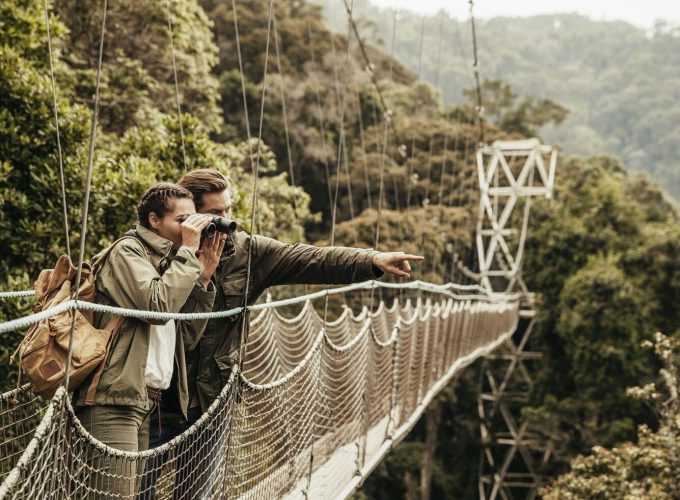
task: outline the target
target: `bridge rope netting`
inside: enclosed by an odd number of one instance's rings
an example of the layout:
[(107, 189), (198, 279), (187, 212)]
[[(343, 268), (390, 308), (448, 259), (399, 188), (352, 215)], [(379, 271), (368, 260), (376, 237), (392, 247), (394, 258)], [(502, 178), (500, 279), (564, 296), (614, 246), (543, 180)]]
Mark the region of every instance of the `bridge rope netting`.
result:
[[(118, 451), (94, 439), (80, 424), (63, 387), (47, 405), (25, 386), (0, 396), (2, 479), (0, 498), (78, 498), (92, 495), (118, 498), (189, 497), (241, 497), (256, 498), (297, 497), (330, 498), (347, 496), (384, 456), (411, 429), (430, 401), (459, 370), (504, 342), (514, 331), (518, 317), (518, 302), (455, 291), (455, 287), (412, 282), (410, 288), (432, 293), (432, 298), (402, 303), (397, 301), (388, 309), (382, 301), (374, 313), (365, 308), (356, 316), (347, 307), (337, 320), (325, 323), (310, 301), (328, 292), (254, 306), (242, 372), (236, 367), (223, 391), (199, 421), (181, 435), (161, 447), (137, 453)], [(368, 282), (331, 291), (336, 294), (391, 284)], [(302, 302), (300, 313), (288, 319), (278, 308)], [(115, 309), (119, 312), (140, 317), (163, 314)], [(76, 306), (102, 310), (102, 306), (80, 302)], [(208, 314), (234, 315), (240, 311), (228, 311)]]
[[(465, 366), (496, 349), (512, 335), (518, 323), (520, 294), (493, 294), (478, 285), (438, 285), (421, 281), (402, 283), (368, 281), (287, 299), (209, 313), (180, 314), (124, 309), (78, 300), (77, 294), (59, 306), (0, 324), (0, 334), (25, 328), (65, 311), (86, 310), (112, 313), (132, 318), (181, 321), (202, 318), (211, 319), (243, 316), (238, 360), (218, 397), (196, 423), (166, 444), (150, 450), (131, 452), (119, 451), (95, 439), (78, 419), (64, 384), (49, 402), (34, 395), (27, 384), (0, 396), (0, 498), (24, 498), (345, 498), (351, 494), (394, 446), (409, 433), (433, 397)], [(355, 99), (347, 99), (351, 34), (356, 38), (384, 110), (383, 129), (376, 142), (380, 156), (375, 247), (380, 243), (381, 217), (386, 199), (385, 180), (390, 137), (399, 143), (387, 97), (373, 69), (352, 16), (353, 2), (345, 2), (348, 18), (343, 84), (336, 82), (339, 128), (334, 187), (327, 159), (325, 165), (332, 216), (330, 240), (334, 245), (341, 169), (344, 160), (351, 206), (351, 175), (345, 121), (355, 100), (369, 208), (371, 192), (364, 146), (364, 119), (358, 90)], [(295, 184), (274, 6), (270, 0), (257, 136), (251, 137), (235, 0), (231, 1), (253, 182), (249, 229), (252, 236), (258, 223), (258, 168), (261, 160), (263, 119), (267, 89), (267, 66), (271, 41), (276, 54), (290, 181)], [(89, 149), (87, 182), (78, 269), (82, 268), (98, 109), (99, 81), (104, 43), (107, 2), (103, 0), (99, 61)], [(177, 115), (180, 123), (182, 165), (188, 170), (169, 0), (165, 1)], [(462, 178), (455, 190), (453, 167), (447, 205), (463, 198)], [(329, 319), (329, 297), (342, 297), (344, 302), (336, 319)], [(0, 292), (2, 301), (33, 296), (33, 291)], [(442, 160), (438, 202), (443, 205), (446, 158)], [(325, 147), (325, 129), (318, 93), (320, 139)], [(357, 293), (362, 305), (358, 313), (348, 305), (350, 296)], [(45, 15), (51, 63), (50, 21), (46, 0)], [(397, 17), (395, 13), (391, 50), (394, 54)], [(68, 224), (64, 197), (64, 226), (68, 243)], [(399, 206), (398, 184), (394, 180), (395, 206)], [(406, 203), (409, 210), (413, 194), (409, 185)], [(59, 164), (63, 196), (63, 167), (60, 153)], [(245, 280), (244, 297), (248, 297), (249, 278)], [(450, 139), (444, 136), (444, 157)], [(323, 300), (323, 307), (314, 308), (317, 300)], [(409, 163), (409, 183), (414, 157)], [(252, 264), (249, 253), (247, 277)]]

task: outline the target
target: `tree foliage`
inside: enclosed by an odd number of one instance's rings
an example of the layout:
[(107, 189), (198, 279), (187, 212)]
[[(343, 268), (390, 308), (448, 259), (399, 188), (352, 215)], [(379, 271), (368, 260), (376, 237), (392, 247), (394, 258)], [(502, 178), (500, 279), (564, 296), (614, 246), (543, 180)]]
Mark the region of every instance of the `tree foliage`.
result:
[[(221, 117), (218, 110), (217, 80), (211, 70), (217, 63), (217, 49), (214, 43), (209, 19), (197, 3), (189, 0), (126, 0), (108, 3), (102, 72), (102, 85), (100, 120), (104, 129), (122, 134), (130, 127), (154, 125), (149, 116), (158, 111), (168, 114), (176, 114), (175, 79), (173, 68), (173, 56), (177, 71), (178, 89), (182, 111), (199, 117), (208, 130), (218, 130), (221, 124)], [(97, 67), (102, 16), (102, 2), (95, 0), (54, 0), (54, 8), (69, 30), (64, 56), (78, 84), (74, 100), (89, 103), (94, 92), (94, 71)], [(167, 18), (173, 25), (171, 42)]]
[[(477, 21), (478, 51), (482, 77), (507, 82), (519, 96), (543, 97), (568, 108), (571, 112), (560, 127), (544, 126), (540, 131), (547, 142), (560, 145), (567, 153), (585, 156), (605, 154), (621, 158), (628, 168), (638, 172), (647, 172), (677, 200), (680, 196), (680, 172), (677, 168), (680, 146), (680, 27), (660, 22), (651, 30), (647, 31), (624, 22), (595, 21), (576, 14), (556, 14), (528, 17), (501, 17)], [(471, 52), (472, 43), (467, 19), (455, 19), (443, 10), (426, 18), (408, 11), (398, 11), (395, 57), (409, 69), (420, 72), (423, 80), (438, 87), (446, 103), (460, 103), (463, 98), (460, 89), (472, 87)], [(388, 51), (392, 32), (392, 9), (380, 9), (368, 0), (354, 0), (353, 8), (354, 18), (371, 21), (362, 34), (376, 42), (385, 41), (380, 47)], [(344, 32), (346, 17), (342, 3), (331, 0), (315, 0), (322, 7), (329, 25), (337, 32)], [(493, 104), (495, 95), (485, 93), (485, 107), (494, 120)], [(422, 22), (425, 26), (422, 43), (426, 49), (420, 57)], [(443, 49), (438, 57), (437, 46)]]
[[(527, 137), (537, 136), (541, 127), (549, 124), (558, 125), (564, 121), (568, 114), (568, 109), (549, 99), (535, 99), (528, 96), (518, 101), (518, 97), (511, 85), (499, 80), (491, 80), (485, 79), (480, 88), (481, 90), (484, 114), (491, 117), (493, 122), (508, 133), (517, 133)], [(464, 89), (463, 94), (474, 106), (476, 102), (476, 89)]]
[[(249, 229), (253, 163), (259, 155), (261, 173), (257, 225), (266, 234), (290, 241), (301, 239), (303, 225), (313, 218), (309, 210), (309, 196), (301, 189), (290, 186), (286, 174), (277, 174), (277, 160), (269, 147), (263, 143), (258, 154), (258, 142), (215, 143), (208, 135), (212, 125), (204, 113), (196, 117), (186, 112), (183, 117), (184, 145), (187, 161), (185, 166), (178, 116), (134, 94), (130, 109), (111, 92), (111, 80), (105, 80), (103, 108), (108, 106), (125, 118), (114, 127), (103, 117), (104, 124), (95, 145), (92, 192), (89, 209), (86, 257), (91, 257), (132, 225), (136, 218), (135, 208), (141, 194), (151, 183), (161, 180), (174, 181), (188, 168), (219, 168), (234, 180), (235, 215), (245, 229)], [(20, 290), (30, 288), (40, 269), (47, 267), (66, 249), (60, 188), (56, 122), (54, 118), (46, 34), (41, 2), (28, 0), (1, 4), (0, 12), (0, 32), (0, 223), (2, 238), (2, 260), (0, 264), (0, 290)], [(83, 78), (90, 47), (73, 30), (77, 27), (91, 36), (89, 24), (79, 24), (71, 17), (71, 32), (67, 29), (59, 16), (52, 15), (51, 22), (57, 83), (57, 100), (71, 246), (75, 260), (82, 219), (91, 112), (83, 102)], [(210, 70), (200, 45), (190, 41), (193, 37), (210, 36), (202, 25), (196, 34), (184, 34), (186, 41), (175, 44), (181, 60), (191, 61), (188, 67), (195, 77)], [(13, 385), (16, 371), (6, 364), (20, 337), (20, 331), (6, 335), (0, 348), (0, 375), (3, 390)], [(0, 319), (13, 318), (30, 311), (30, 300), (4, 301), (0, 305)], [(117, 41), (131, 51), (124, 56), (134, 64), (144, 66), (146, 57), (154, 57), (134, 44), (136, 35), (131, 33), (126, 43)], [(98, 16), (95, 6), (75, 8), (78, 15), (91, 21)], [(187, 4), (188, 16), (207, 22), (203, 12)], [(127, 113), (139, 105), (145, 114), (144, 120), (137, 120)], [(162, 18), (151, 16), (160, 44)], [(106, 59), (112, 71), (121, 70), (112, 59)], [(143, 5), (136, 5), (132, 12), (141, 16)], [(122, 16), (131, 14), (120, 5)], [(153, 52), (155, 45), (149, 41), (148, 51)], [(192, 26), (189, 19), (180, 31)], [(210, 76), (201, 85), (210, 86)], [(137, 28), (142, 29), (142, 19), (138, 19)], [(202, 97), (191, 101), (200, 105)], [(293, 199), (297, 213), (293, 217)]]
[(680, 468), (680, 400), (677, 393), (680, 389), (680, 343), (677, 339), (657, 333), (653, 342), (646, 341), (645, 346), (652, 347), (664, 366), (660, 372), (660, 381), (627, 390), (629, 396), (648, 402), (659, 416), (659, 427), (656, 432), (645, 425), (639, 426), (636, 442), (627, 442), (610, 449), (600, 446), (594, 446), (590, 455), (579, 455), (571, 463), (571, 471), (561, 476), (542, 491), (547, 500), (588, 498), (597, 499), (677, 498), (680, 490), (680, 477), (677, 472)]
[(660, 196), (659, 188), (642, 176), (631, 177), (616, 160), (601, 157), (588, 160), (571, 159), (559, 166), (555, 202), (539, 203), (533, 213), (527, 244), (525, 275), (530, 289), (541, 291), (543, 305), (537, 326), (536, 348), (546, 353), (534, 406), (524, 411), (556, 445), (555, 465), (559, 470), (577, 453), (584, 453), (595, 444), (610, 445), (633, 438), (637, 424), (650, 422), (651, 414), (641, 405), (625, 397), (627, 386), (647, 383), (654, 374), (655, 364), (638, 345), (660, 327), (672, 332), (679, 331), (680, 321), (673, 307), (678, 291), (676, 256), (680, 246), (677, 218), (671, 205)]

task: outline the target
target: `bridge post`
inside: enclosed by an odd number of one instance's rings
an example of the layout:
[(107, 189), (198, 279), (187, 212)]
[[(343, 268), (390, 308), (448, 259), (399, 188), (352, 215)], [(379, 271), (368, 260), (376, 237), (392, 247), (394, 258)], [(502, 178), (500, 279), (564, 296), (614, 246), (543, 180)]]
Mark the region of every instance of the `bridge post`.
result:
[(523, 297), (520, 309), (520, 319), (516, 330), (503, 346), (484, 360), (478, 406), (480, 430), (483, 450), (481, 455), (478, 486), (480, 499), (513, 498), (534, 499), (542, 482), (542, 472), (551, 456), (551, 444), (543, 441), (520, 416), (522, 407), (528, 400), (534, 385), (528, 362), (539, 360), (542, 353), (527, 350), (535, 322), (535, 297), (528, 290), (521, 276), (523, 255), (532, 198), (538, 196), (551, 198), (553, 189), (557, 155), (553, 148), (542, 144), (536, 139), (520, 141), (496, 141), (490, 146), (483, 146), (477, 152), (477, 163), (480, 189), (480, 200), (476, 231), (476, 246), (480, 272), (475, 275), (482, 286), (492, 293), (521, 293)]

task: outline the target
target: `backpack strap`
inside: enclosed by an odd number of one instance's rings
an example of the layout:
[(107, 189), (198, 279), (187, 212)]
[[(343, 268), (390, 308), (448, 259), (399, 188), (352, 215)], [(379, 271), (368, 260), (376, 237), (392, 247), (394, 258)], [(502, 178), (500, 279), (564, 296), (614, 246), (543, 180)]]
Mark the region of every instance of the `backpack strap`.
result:
[[(107, 345), (107, 356), (101, 363), (97, 369), (87, 390), (84, 405), (91, 406), (95, 404), (95, 396), (100, 379), (108, 363), (109, 358), (108, 354), (115, 344), (120, 329), (125, 319), (122, 315), (113, 315), (105, 325), (104, 330), (108, 331), (110, 335)], [(131, 238), (136, 240), (141, 243), (148, 258), (146, 246), (143, 241), (139, 238), (135, 232), (131, 231), (115, 241), (100, 254), (92, 266), (92, 272), (96, 280), (96, 274), (110, 254), (114, 247), (123, 240)]]
[[(105, 360), (102, 361), (97, 369), (87, 390), (84, 403), (86, 406), (90, 406), (94, 405), (97, 388), (101, 377), (105, 368), (108, 363), (108, 355)], [(109, 340), (107, 346), (107, 354), (114, 345), (118, 335), (119, 330), (124, 320), (124, 317), (120, 315), (113, 315), (106, 325), (104, 329), (108, 331), (110, 334)]]
[(140, 242), (144, 250), (145, 254), (148, 259), (148, 253), (146, 245), (142, 239), (138, 236), (134, 230), (132, 230), (127, 233), (116, 240), (111, 244), (102, 252), (97, 256), (96, 260), (92, 264), (92, 272), (94, 276), (100, 269), (112, 251), (117, 245), (119, 243), (127, 239), (133, 239)]

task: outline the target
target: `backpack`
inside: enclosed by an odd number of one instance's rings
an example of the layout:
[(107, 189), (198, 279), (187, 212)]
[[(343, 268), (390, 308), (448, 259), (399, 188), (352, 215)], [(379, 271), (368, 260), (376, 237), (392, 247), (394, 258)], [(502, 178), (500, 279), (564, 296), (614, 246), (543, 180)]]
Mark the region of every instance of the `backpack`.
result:
[[(87, 392), (85, 404), (93, 405), (97, 386), (105, 365), (104, 361), (117, 336), (118, 331), (124, 320), (121, 315), (114, 315), (101, 330), (93, 326), (93, 311), (79, 310), (67, 310), (30, 326), (12, 358), (13, 362), (18, 353), (20, 368), (26, 375), (34, 393), (47, 399), (51, 399), (64, 381), (72, 322), (75, 313), (75, 326), (72, 344), (72, 357), (70, 362), (68, 392), (74, 391), (96, 370)], [(34, 312), (47, 310), (70, 299), (73, 291), (72, 281), (76, 279), (77, 270), (67, 255), (60, 255), (53, 269), (43, 269), (34, 285), (37, 302)], [(95, 295), (95, 284), (96, 274), (114, 247), (124, 239), (137, 237), (126, 235), (118, 239), (102, 252), (92, 264), (83, 263), (77, 300), (93, 302)]]

